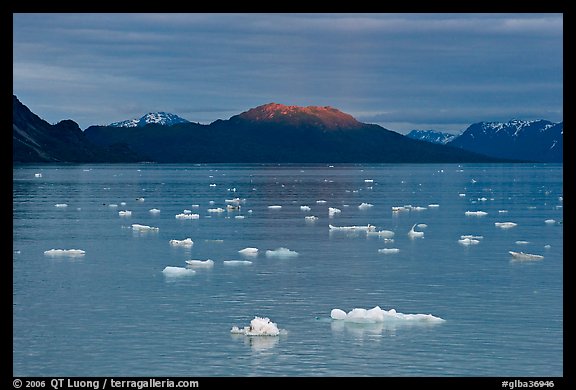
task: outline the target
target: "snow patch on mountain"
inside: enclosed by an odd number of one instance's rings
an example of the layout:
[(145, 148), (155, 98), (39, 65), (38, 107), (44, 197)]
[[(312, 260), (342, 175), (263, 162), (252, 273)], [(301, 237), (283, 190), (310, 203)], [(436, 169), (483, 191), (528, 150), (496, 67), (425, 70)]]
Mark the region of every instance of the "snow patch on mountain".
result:
[(141, 127), (145, 126), (149, 124), (157, 124), (165, 126), (170, 126), (181, 123), (189, 123), (189, 121), (174, 114), (163, 112), (155, 112), (153, 113), (149, 113), (137, 119), (131, 119), (123, 121), (111, 123), (109, 126), (116, 127)]

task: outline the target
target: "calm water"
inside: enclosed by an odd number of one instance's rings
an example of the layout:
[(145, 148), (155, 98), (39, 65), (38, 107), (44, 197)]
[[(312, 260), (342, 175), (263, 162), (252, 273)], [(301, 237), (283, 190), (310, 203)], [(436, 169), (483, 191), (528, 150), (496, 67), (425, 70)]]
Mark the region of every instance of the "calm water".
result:
[[(563, 376), (563, 192), (562, 165), (343, 165), (330, 166), (136, 165), (15, 165), (13, 172), (13, 372), (15, 376), (526, 376)], [(359, 325), (330, 320), (331, 309), (371, 308), (377, 305), (404, 313), (432, 314), (447, 320), (440, 324), (406, 323)], [(268, 317), (288, 333), (277, 337), (248, 337), (229, 333), (232, 326), (246, 326), (254, 316)], [(329, 226), (368, 225), (395, 232), (394, 243), (364, 234), (329, 233)], [(161, 271), (167, 266), (185, 267), (186, 259), (215, 260), (213, 268), (197, 269), (194, 275), (167, 277)], [(237, 251), (247, 247), (260, 248), (251, 265), (224, 266), (223, 260), (245, 260)], [(212, 213), (207, 209), (226, 207), (225, 199), (244, 198), (240, 211)], [(49, 249), (84, 249), (84, 257), (45, 256)], [(541, 261), (512, 261), (509, 250), (544, 255)], [(295, 258), (268, 258), (264, 252), (284, 247), (299, 253)], [(424, 238), (411, 239), (407, 234), (414, 223), (426, 223)], [(457, 242), (464, 233), (483, 237), (478, 245), (464, 246)], [(193, 248), (173, 247), (168, 241), (192, 238)], [(132, 223), (158, 227), (158, 232), (134, 232)], [(175, 219), (185, 208), (200, 215), (196, 220)], [(392, 213), (392, 206), (419, 206), (427, 209)], [(517, 222), (516, 228), (499, 229), (494, 222)], [(380, 248), (399, 248), (396, 254), (379, 254)], [(486, 211), (486, 216), (465, 216), (465, 211)], [(340, 208), (341, 213), (328, 217), (328, 207)], [(307, 214), (319, 217), (314, 223), (304, 220)], [(121, 210), (133, 211), (130, 217), (118, 216)], [(357, 208), (362, 202), (374, 205), (365, 210)], [(309, 205), (312, 211), (301, 211), (300, 205)]]

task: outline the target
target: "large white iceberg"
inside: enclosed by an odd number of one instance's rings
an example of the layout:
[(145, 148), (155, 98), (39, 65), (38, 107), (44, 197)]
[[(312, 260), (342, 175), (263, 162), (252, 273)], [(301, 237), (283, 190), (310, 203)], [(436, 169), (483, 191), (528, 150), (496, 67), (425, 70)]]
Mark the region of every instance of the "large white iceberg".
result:
[(167, 266), (162, 271), (165, 276), (173, 277), (176, 276), (183, 276), (192, 275), (196, 273), (197, 272), (192, 269), (187, 268), (183, 267)]
[(53, 249), (45, 251), (44, 250), (44, 255), (49, 256), (55, 257), (56, 256), (61, 256), (76, 257), (83, 256), (85, 255), (85, 251), (80, 249)]
[(298, 257), (299, 253), (295, 251), (293, 251), (287, 248), (282, 247), (274, 250), (267, 250), (266, 253), (266, 257), (270, 257), (285, 258)]
[(331, 312), (331, 318), (335, 320), (340, 320), (357, 323), (373, 323), (391, 321), (419, 321), (433, 323), (445, 322), (445, 320), (439, 317), (434, 316), (430, 314), (407, 314), (396, 312), (396, 309), (384, 310), (377, 306), (371, 309), (355, 308), (347, 313), (340, 309), (333, 309)]
[(242, 334), (248, 336), (279, 336), (281, 332), (276, 323), (272, 322), (269, 318), (266, 317), (264, 318), (256, 316), (250, 323), (250, 325), (242, 328), (236, 326), (232, 326), (231, 333), (236, 334)]

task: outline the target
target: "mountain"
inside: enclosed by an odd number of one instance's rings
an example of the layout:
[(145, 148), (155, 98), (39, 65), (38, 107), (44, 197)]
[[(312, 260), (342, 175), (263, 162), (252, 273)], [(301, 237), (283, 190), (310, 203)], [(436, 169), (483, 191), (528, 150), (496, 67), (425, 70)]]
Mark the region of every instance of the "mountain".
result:
[(181, 123), (189, 123), (189, 121), (174, 114), (163, 112), (156, 112), (152, 113), (149, 113), (145, 115), (138, 119), (131, 119), (123, 121), (111, 123), (109, 126), (116, 127), (141, 127), (145, 126), (149, 124), (157, 124), (166, 126), (170, 126)]
[(71, 120), (64, 120), (53, 126), (33, 113), (13, 95), (13, 162), (128, 162), (143, 161), (125, 145), (115, 143), (111, 143), (103, 147), (96, 145), (89, 141), (75, 122)]
[(438, 131), (434, 130), (411, 130), (406, 136), (413, 139), (425, 141), (438, 144), (442, 144), (444, 145), (456, 138), (458, 135)]
[(369, 162), (376, 163), (417, 162), (487, 162), (495, 159), (455, 148), (411, 139), (377, 125), (359, 122), (350, 115), (331, 107), (303, 107), (269, 103), (249, 110), (225, 120), (218, 120), (208, 125), (193, 123), (180, 123), (169, 127), (153, 124), (138, 128), (103, 126), (92, 126), (84, 131), (88, 139), (98, 145), (105, 146), (116, 143), (123, 143), (139, 154), (149, 156), (153, 161), (167, 163), (292, 163), (344, 162), (349, 163)]
[(447, 145), (497, 158), (502, 158), (543, 162), (563, 162), (563, 122), (555, 123), (545, 120), (528, 121), (524, 120), (512, 120), (506, 123), (496, 122), (480, 122), (471, 125), (458, 137), (451, 141)]

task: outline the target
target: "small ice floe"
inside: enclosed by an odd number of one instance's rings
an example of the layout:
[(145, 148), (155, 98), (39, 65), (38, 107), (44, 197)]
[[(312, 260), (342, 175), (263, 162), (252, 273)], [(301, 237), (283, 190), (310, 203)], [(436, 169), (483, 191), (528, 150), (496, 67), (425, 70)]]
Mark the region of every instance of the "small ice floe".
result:
[(308, 222), (314, 222), (319, 219), (317, 218), (319, 217), (313, 216), (306, 216), (305, 219)]
[(183, 214), (191, 214), (192, 212), (192, 211), (188, 209), (184, 209), (183, 212)]
[(379, 231), (367, 231), (367, 236), (372, 236), (372, 237), (376, 236), (381, 238), (388, 239), (394, 237), (395, 233), (393, 231), (387, 230), (383, 230)]
[(376, 226), (369, 224), (365, 226), (341, 226), (339, 227), (329, 224), (329, 227), (330, 231), (361, 231), (370, 232), (375, 231)]
[(468, 235), (461, 235), (460, 238), (462, 240), (466, 239), (477, 240), (481, 240), (485, 237), (482, 236)]
[(478, 198), (477, 200), (483, 202), (487, 201), (488, 199), (485, 197), (480, 197), (482, 198)]
[(481, 211), (466, 211), (465, 214), (467, 216), (484, 216), (488, 214), (487, 212)]
[(230, 212), (231, 211), (236, 211), (240, 210), (241, 206), (239, 205), (235, 205), (230, 204), (226, 205), (226, 210)]
[(208, 202), (210, 205), (214, 205), (216, 203), (212, 200), (211, 200)]
[(219, 207), (220, 208), (210, 208), (206, 211), (208, 212), (211, 213), (223, 213), (225, 210), (224, 209)]
[(372, 206), (373, 208), (373, 204), (362, 202), (364, 203), (362, 203), (357, 207), (361, 210), (366, 210), (371, 208)]
[(372, 179), (365, 179), (364, 182), (367, 183), (372, 183), (375, 181)]
[(418, 206), (414, 206), (409, 209), (412, 211), (422, 211), (428, 209), (425, 207)]
[(530, 243), (529, 241), (522, 240), (519, 240), (515, 241), (515, 244), (520, 245), (526, 245)]
[(420, 229), (424, 229), (428, 227), (428, 225), (424, 223), (419, 223), (421, 224), (417, 224), (416, 227)]
[[(236, 326), (232, 326), (231, 333), (236, 334), (242, 334), (248, 336), (279, 336), (281, 332), (276, 323), (272, 322), (269, 318), (264, 318), (256, 316), (250, 323), (250, 325), (242, 328)], [(283, 329), (282, 333), (286, 332)]]
[(169, 244), (173, 246), (190, 247), (194, 246), (193, 245), (193, 242), (191, 238), (187, 238), (182, 240), (173, 239), (169, 241)]
[(341, 210), (337, 208), (329, 207), (328, 212), (329, 216), (335, 216), (333, 215), (337, 214), (341, 213)]
[(438, 204), (429, 204), (428, 207), (431, 208), (437, 208), (441, 206)]
[(459, 193), (458, 196), (460, 197), (464, 197), (467, 195), (464, 193)]
[(58, 203), (60, 204), (55, 204), (55, 207), (60, 208), (64, 208), (68, 207), (68, 204), (62, 203)]
[(192, 214), (182, 213), (180, 214), (176, 214), (175, 217), (177, 219), (190, 220), (195, 219), (199, 219), (201, 215), (197, 214)]
[(553, 219), (546, 219), (544, 222), (547, 224), (554, 224), (557, 222)]
[(178, 277), (183, 276), (192, 275), (196, 273), (196, 271), (192, 269), (184, 267), (168, 266), (166, 266), (163, 270), (162, 272), (165, 276), (170, 277)]
[(126, 204), (126, 202), (120, 202), (121, 207), (122, 206), (125, 206)]
[(468, 246), (472, 245), (476, 245), (480, 243), (480, 240), (467, 237), (466, 237), (458, 240), (458, 243), (462, 245)]
[(535, 261), (544, 259), (544, 256), (535, 254), (531, 254), (522, 252), (509, 251), (509, 254), (512, 256), (514, 260), (527, 261)]
[(392, 212), (394, 213), (398, 213), (404, 211), (410, 211), (410, 208), (406, 208), (405, 206), (392, 206)]
[(246, 217), (242, 215), (237, 215), (233, 218), (238, 219), (243, 219)]
[(299, 253), (283, 247), (273, 250), (267, 250), (266, 253), (266, 257), (283, 258), (290, 258), (299, 256)]
[(195, 267), (197, 267), (210, 268), (214, 266), (214, 261), (210, 259), (206, 260), (186, 260), (185, 263), (190, 266)]
[(145, 232), (151, 231), (154, 232), (159, 231), (159, 228), (146, 225), (136, 224), (132, 224), (131, 226), (134, 231)]
[(498, 210), (498, 213), (502, 214), (507, 213), (508, 213), (508, 210)]
[(42, 173), (36, 173), (34, 174), (35, 178), (42, 178)]
[(239, 198), (235, 198), (233, 199), (226, 199), (225, 202), (227, 204), (234, 205), (238, 206), (241, 202), (241, 199)]
[(324, 204), (328, 202), (325, 200), (317, 200), (316, 203), (319, 204)]
[(357, 323), (373, 323), (391, 321), (413, 321), (433, 323), (440, 323), (445, 321), (444, 319), (434, 316), (431, 314), (405, 314), (397, 312), (395, 309), (385, 310), (382, 309), (378, 306), (371, 309), (355, 308), (347, 313), (340, 309), (333, 309), (330, 316), (334, 320), (340, 320)]
[(408, 236), (411, 238), (423, 238), (424, 236), (424, 232), (419, 232), (414, 230), (414, 229), (417, 225), (418, 224), (414, 224), (408, 233)]
[(44, 251), (44, 255), (54, 257), (60, 256), (75, 257), (85, 256), (85, 251), (80, 249), (49, 249), (51, 250)]
[(222, 262), (225, 265), (235, 266), (236, 265), (250, 265), (254, 263), (252, 261), (244, 260), (226, 260)]
[(152, 214), (158, 214), (162, 211), (161, 210), (156, 208), (151, 208), (153, 209), (149, 209), (149, 213)]
[(551, 245), (547, 244), (545, 245), (544, 246), (545, 249), (550, 249), (551, 247)]
[(258, 248), (251, 247), (247, 247), (238, 251), (241, 255), (249, 257), (254, 257), (258, 256)]
[(278, 210), (282, 208), (282, 206), (280, 205), (270, 205), (272, 206), (268, 206), (268, 209), (274, 210)]
[(208, 185), (210, 186), (208, 187), (216, 187), (216, 184), (212, 183)]
[(132, 211), (127, 210), (123, 210), (118, 212), (119, 216), (123, 217), (127, 217), (132, 215)]
[(378, 249), (378, 253), (387, 254), (394, 254), (399, 253), (400, 249), (396, 248), (385, 248), (381, 249)]
[(116, 204), (109, 204), (108, 207), (112, 208), (116, 208), (119, 206)]
[(198, 204), (193, 204), (192, 203), (191, 208), (198, 208), (201, 206)]
[(136, 197), (136, 201), (140, 202), (144, 202), (145, 200), (145, 198), (141, 197), (137, 198)]
[(495, 222), (495, 226), (503, 229), (507, 229), (512, 228), (516, 226), (517, 226), (517, 224), (513, 222)]
[(306, 205), (302, 205), (301, 207), (300, 205), (300, 210), (303, 211), (311, 211), (311, 208), (310, 207)]

